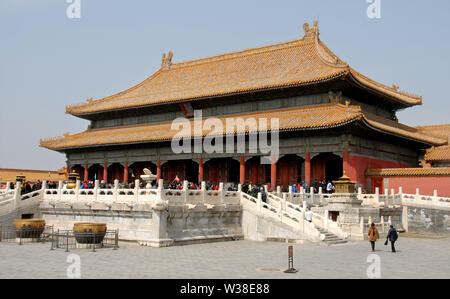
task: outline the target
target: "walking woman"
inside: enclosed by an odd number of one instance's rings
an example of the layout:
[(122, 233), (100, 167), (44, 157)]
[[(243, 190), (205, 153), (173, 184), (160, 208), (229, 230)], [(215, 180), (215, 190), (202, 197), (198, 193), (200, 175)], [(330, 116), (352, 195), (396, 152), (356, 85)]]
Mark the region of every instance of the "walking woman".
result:
[(374, 223), (372, 223), (368, 233), (370, 242), (371, 243), (372, 251), (373, 253), (375, 250), (375, 243), (379, 237), (379, 233)]

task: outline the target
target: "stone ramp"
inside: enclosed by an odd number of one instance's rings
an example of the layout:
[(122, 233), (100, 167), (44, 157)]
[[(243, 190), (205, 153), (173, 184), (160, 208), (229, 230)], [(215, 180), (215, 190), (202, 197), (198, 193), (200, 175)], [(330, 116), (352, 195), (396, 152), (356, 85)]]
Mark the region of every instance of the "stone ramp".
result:
[(34, 218), (39, 218), (41, 215), (39, 205), (42, 200), (42, 190), (37, 190), (39, 191), (34, 191), (27, 194), (21, 195), (17, 193), (11, 196), (7, 197), (3, 197), (0, 201), (0, 225), (5, 226), (12, 226), (15, 219), (21, 218), (25, 214), (30, 215)]
[(302, 242), (306, 240), (316, 243), (321, 243), (321, 233), (317, 230), (313, 224), (304, 220), (301, 207), (284, 201), (271, 195), (267, 197), (266, 202), (262, 202), (262, 196), (258, 193), (258, 199), (247, 194), (243, 193), (241, 202), (243, 209), (242, 227), (245, 238), (258, 241), (275, 240), (296, 240), (296, 242)]

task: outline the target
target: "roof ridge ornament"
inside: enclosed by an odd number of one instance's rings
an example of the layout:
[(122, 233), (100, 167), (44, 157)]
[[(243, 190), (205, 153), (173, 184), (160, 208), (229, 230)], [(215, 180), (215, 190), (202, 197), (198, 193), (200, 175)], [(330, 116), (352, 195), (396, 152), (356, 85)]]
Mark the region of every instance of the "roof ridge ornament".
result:
[(318, 22), (319, 21), (315, 20), (314, 23), (313, 27), (311, 28), (308, 22), (304, 23), (303, 25), (303, 29), (305, 33), (304, 37), (315, 37), (319, 35)]
[(169, 51), (168, 55), (166, 57), (166, 55), (164, 52), (162, 58), (161, 67), (164, 69), (170, 69), (170, 68), (172, 64), (173, 52)]

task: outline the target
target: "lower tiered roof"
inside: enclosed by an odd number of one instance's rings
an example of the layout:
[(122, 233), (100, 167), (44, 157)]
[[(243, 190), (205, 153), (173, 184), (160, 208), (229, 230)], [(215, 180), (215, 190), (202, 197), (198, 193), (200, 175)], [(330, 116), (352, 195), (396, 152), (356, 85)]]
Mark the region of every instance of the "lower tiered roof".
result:
[[(267, 119), (268, 130), (270, 130), (271, 119), (279, 119), (279, 131), (312, 130), (324, 129), (344, 126), (354, 122), (358, 122), (374, 130), (431, 145), (441, 145), (446, 144), (447, 140), (422, 133), (416, 128), (409, 127), (362, 111), (359, 106), (345, 105), (337, 103), (319, 105), (249, 113), (217, 117), (222, 123), (225, 130), (227, 118), (241, 118), (245, 120), (254, 119), (258, 121), (262, 118)], [(71, 135), (67, 134), (63, 137), (41, 140), (40, 146), (55, 150), (62, 150), (74, 148), (151, 142), (168, 141), (176, 137), (192, 137), (209, 135), (210, 131), (204, 131), (199, 134), (195, 134), (193, 119), (190, 119), (191, 131), (181, 135), (179, 129), (172, 129), (172, 122), (142, 124), (138, 125), (97, 129), (90, 129), (83, 132)], [(257, 127), (246, 127), (231, 131), (226, 131), (224, 135), (231, 134), (257, 132)]]

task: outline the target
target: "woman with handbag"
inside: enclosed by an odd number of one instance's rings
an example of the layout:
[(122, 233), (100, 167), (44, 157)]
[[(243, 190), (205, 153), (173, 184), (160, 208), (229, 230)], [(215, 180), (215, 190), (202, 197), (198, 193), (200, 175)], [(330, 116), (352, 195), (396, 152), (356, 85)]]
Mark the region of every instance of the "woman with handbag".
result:
[(375, 250), (375, 243), (379, 237), (379, 233), (374, 223), (372, 223), (368, 233), (369, 237), (369, 240), (371, 244), (372, 250), (373, 253)]

